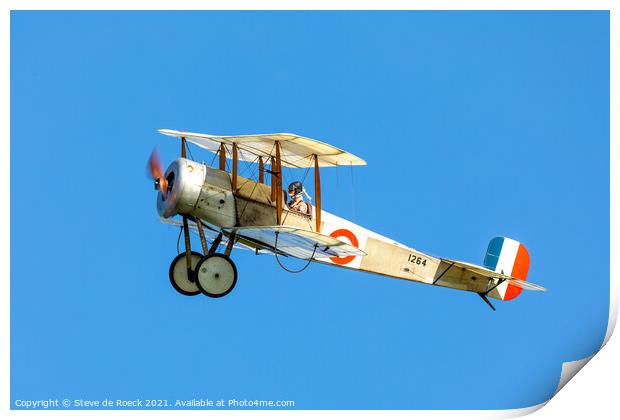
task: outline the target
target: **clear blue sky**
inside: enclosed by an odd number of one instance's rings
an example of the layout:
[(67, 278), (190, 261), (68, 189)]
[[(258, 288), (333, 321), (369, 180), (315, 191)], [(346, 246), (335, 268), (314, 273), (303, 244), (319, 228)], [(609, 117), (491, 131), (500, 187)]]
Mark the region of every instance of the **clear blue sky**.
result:
[[(562, 362), (588, 356), (600, 346), (607, 326), (609, 293), (609, 13), (605, 12), (401, 12), (383, 13), (259, 12), (123, 13), (13, 12), (11, 16), (11, 399), (71, 398), (250, 399), (295, 400), (299, 409), (482, 409), (523, 407), (547, 400), (557, 386)], [(326, 141), (367, 159), (369, 166), (354, 169), (352, 182), (349, 168), (323, 171), (325, 209), (428, 253), (481, 264), (489, 239), (500, 234), (522, 241), (531, 253), (530, 280), (548, 287), (548, 293), (524, 292), (516, 301), (498, 302), (493, 314), (477, 295), (319, 265), (295, 276), (281, 270), (272, 257), (234, 251), (240, 278), (234, 291), (222, 300), (181, 296), (170, 287), (167, 267), (176, 253), (177, 229), (158, 224), (152, 182), (145, 177), (145, 162), (156, 145), (167, 163), (178, 155), (178, 143), (155, 132), (161, 127), (219, 134), (293, 132)], [(194, 157), (210, 161), (212, 156), (194, 147)]]

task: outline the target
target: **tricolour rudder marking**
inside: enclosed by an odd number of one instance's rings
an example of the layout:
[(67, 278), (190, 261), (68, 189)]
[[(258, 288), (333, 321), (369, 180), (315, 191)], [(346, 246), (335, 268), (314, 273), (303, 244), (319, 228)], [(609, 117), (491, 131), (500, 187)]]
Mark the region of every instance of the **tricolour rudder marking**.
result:
[[(496, 237), (490, 241), (484, 261), (484, 266), (499, 273), (512, 276), (521, 280), (526, 281), (527, 276), (530, 264), (530, 258), (527, 249), (519, 242), (509, 238), (503, 237)], [(511, 300), (518, 296), (522, 290), (519, 286), (502, 284), (496, 288), (503, 300)]]

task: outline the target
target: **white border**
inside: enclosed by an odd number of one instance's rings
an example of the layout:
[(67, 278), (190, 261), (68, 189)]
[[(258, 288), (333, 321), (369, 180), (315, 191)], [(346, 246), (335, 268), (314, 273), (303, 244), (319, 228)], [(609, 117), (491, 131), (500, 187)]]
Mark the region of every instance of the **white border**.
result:
[[(10, 44), (10, 10), (89, 9), (107, 10), (150, 9), (158, 10), (233, 9), (397, 9), (438, 10), (442, 9), (463, 10), (547, 10), (552, 9), (611, 10), (610, 78), (611, 100), (611, 162), (618, 162), (617, 124), (614, 118), (618, 111), (617, 78), (618, 68), (618, 9), (613, 1), (555, 1), (551, 0), (497, 1), (396, 1), (386, 0), (382, 2), (318, 0), (312, 1), (250, 1), (206, 2), (183, 0), (169, 1), (95, 0), (87, 4), (77, 1), (55, 1), (52, 7), (45, 1), (18, 1), (11, 0), (3, 2), (3, 26), (1, 48), (5, 62), (2, 68), (5, 92), (10, 92), (9, 52)], [(10, 379), (10, 305), (10, 224), (6, 224), (6, 234), (2, 236), (0, 259), (5, 273), (2, 293), (2, 317), (0, 353), (4, 373), (1, 383), (0, 414), (26, 418), (45, 416), (63, 418), (82, 417), (163, 417), (194, 416), (204, 418), (205, 411), (75, 411), (9, 411)], [(463, 418), (506, 418), (519, 416), (534, 412), (547, 403), (516, 410), (462, 411), (234, 411), (209, 411), (208, 416), (212, 418), (235, 417), (268, 418), (304, 418), (353, 416), (367, 418), (376, 416), (402, 418), (420, 417), (443, 418), (447, 416)], [(614, 343), (610, 352), (605, 352), (605, 367), (598, 366), (598, 374), (589, 371), (590, 385), (581, 391), (587, 394), (599, 413), (613, 413), (617, 411), (614, 385), (601, 387), (600, 383), (605, 381), (617, 384), (618, 378), (605, 379), (610, 364), (618, 374), (618, 358), (620, 346)], [(603, 345), (608, 343), (616, 324), (618, 308), (618, 267), (612, 264), (610, 268), (610, 310), (608, 327)], [(556, 393), (594, 356), (592, 355), (581, 360), (565, 363)], [(0, 157), (1, 179), (10, 180), (10, 141), (4, 140)], [(618, 170), (611, 164), (611, 215), (618, 213), (617, 181)], [(7, 134), (5, 138), (10, 139), (10, 96), (6, 95), (3, 103), (2, 122)], [(618, 255), (617, 238), (617, 226), (612, 216), (610, 223), (610, 256)], [(10, 220), (9, 207), (10, 192), (2, 195), (1, 220)], [(565, 411), (556, 405), (552, 414), (550, 408), (537, 414), (538, 418), (544, 414), (573, 417), (575, 410)], [(562, 398), (566, 405), (573, 408), (567, 398)], [(5, 189), (10, 190), (9, 182), (5, 181)], [(577, 405), (580, 410), (585, 405)]]

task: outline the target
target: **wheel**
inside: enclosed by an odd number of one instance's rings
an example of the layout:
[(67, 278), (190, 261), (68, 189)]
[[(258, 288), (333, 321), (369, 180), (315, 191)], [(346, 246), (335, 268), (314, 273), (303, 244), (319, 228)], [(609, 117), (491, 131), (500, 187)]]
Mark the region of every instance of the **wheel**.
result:
[(237, 271), (234, 263), (229, 257), (223, 254), (217, 253), (203, 257), (196, 266), (195, 273), (196, 284), (199, 290), (204, 294), (210, 297), (217, 298), (225, 296), (235, 287), (237, 279)]
[[(169, 271), (169, 277), (172, 285), (176, 291), (184, 295), (191, 296), (198, 295), (200, 292), (193, 278), (188, 278), (188, 274), (186, 260), (186, 253), (184, 252), (176, 257), (171, 263)], [(195, 270), (196, 266), (203, 256), (199, 252), (191, 251), (191, 266), (192, 270)]]

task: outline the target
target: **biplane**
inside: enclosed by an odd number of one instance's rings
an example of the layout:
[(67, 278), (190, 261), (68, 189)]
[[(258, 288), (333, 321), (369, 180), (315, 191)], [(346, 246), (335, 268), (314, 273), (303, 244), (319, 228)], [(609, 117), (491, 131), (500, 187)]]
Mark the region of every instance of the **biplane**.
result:
[[(320, 170), (337, 166), (367, 165), (364, 160), (339, 148), (310, 138), (288, 133), (224, 136), (160, 129), (161, 134), (180, 139), (181, 157), (173, 161), (164, 173), (156, 154), (151, 154), (150, 167), (157, 191), (157, 209), (162, 222), (180, 226), (184, 236), (185, 250), (174, 258), (169, 268), (169, 277), (173, 287), (181, 294), (190, 296), (200, 294), (215, 298), (224, 297), (235, 287), (238, 275), (236, 267), (230, 256), (234, 248), (249, 249), (258, 254), (274, 254), (276, 258), (288, 257), (356, 270), (432, 285), (453, 288), (478, 294), (491, 309), (496, 310), (489, 299), (512, 300), (524, 290), (544, 291), (544, 287), (525, 281), (531, 261), (527, 249), (519, 242), (503, 236), (490, 240), (482, 266), (450, 259), (431, 256), (378, 234), (328, 212), (322, 206)], [(290, 208), (287, 203), (287, 191), (283, 190), (283, 171), (284, 167), (314, 169), (314, 203), (309, 203), (309, 211), (303, 213)], [(214, 154), (211, 166), (187, 158), (188, 142)], [(243, 178), (239, 173), (240, 161), (258, 166), (256, 179)], [(191, 250), (190, 231), (197, 233), (203, 253)], [(217, 159), (220, 165), (212, 166)]]

